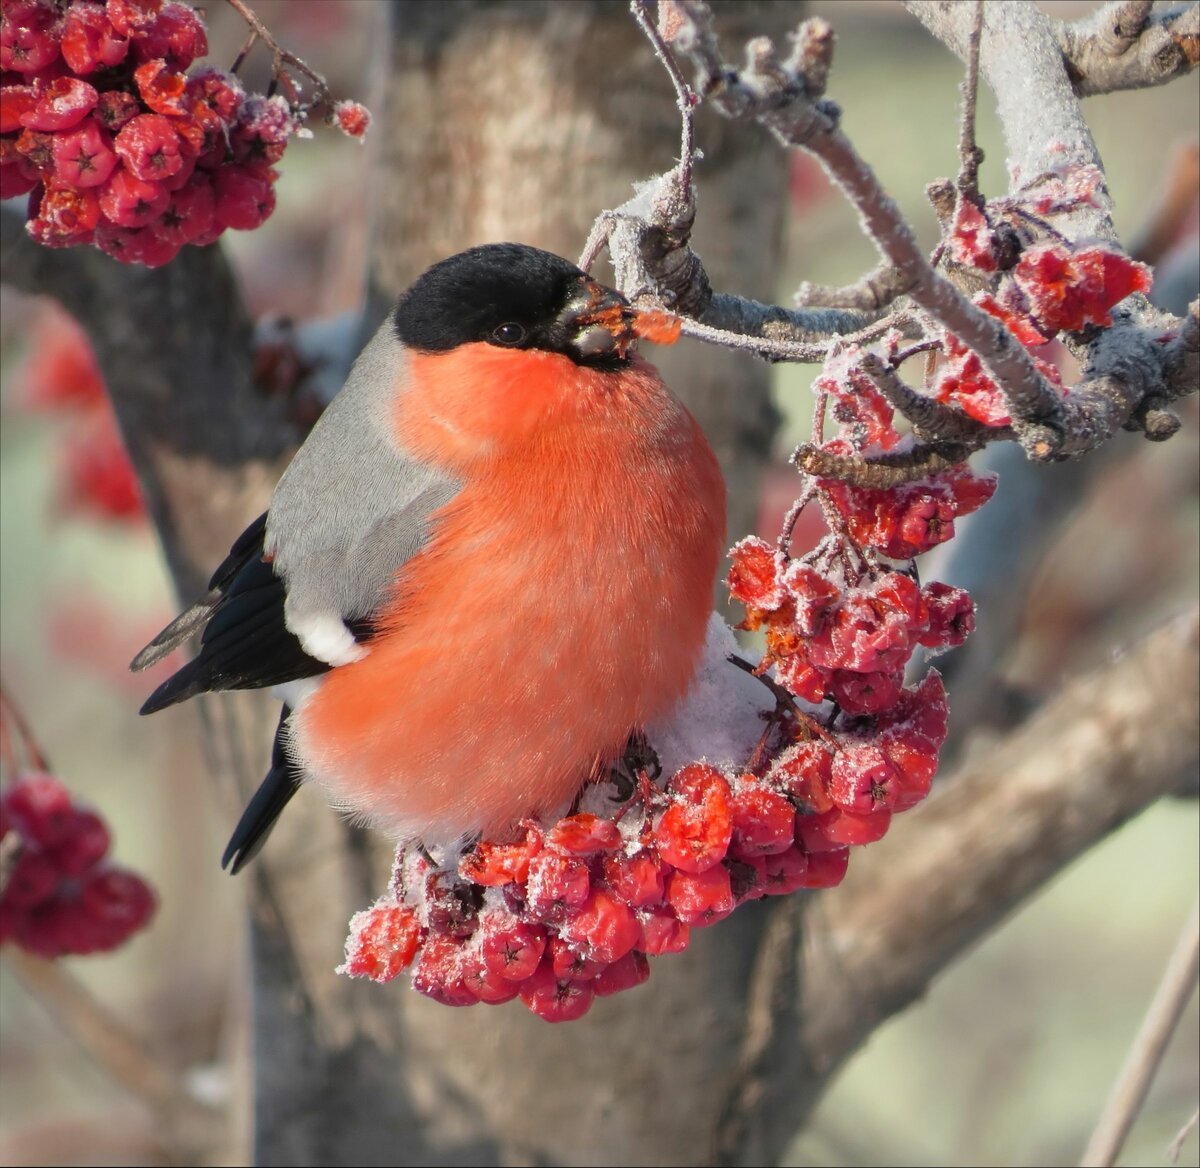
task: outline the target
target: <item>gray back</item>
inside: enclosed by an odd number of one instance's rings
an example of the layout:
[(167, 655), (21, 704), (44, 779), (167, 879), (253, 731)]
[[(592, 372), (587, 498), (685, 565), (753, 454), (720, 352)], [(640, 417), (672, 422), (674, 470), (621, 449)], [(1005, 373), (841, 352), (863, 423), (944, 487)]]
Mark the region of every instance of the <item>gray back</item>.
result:
[(313, 617), (365, 618), (376, 611), (402, 566), (427, 542), (429, 515), (455, 496), (461, 484), (454, 479), (407, 456), (395, 438), (396, 398), (403, 390), (407, 358), (388, 318), (356, 361), (343, 388), (330, 403), (278, 483), (268, 513), (265, 548), (286, 584), (288, 624)]

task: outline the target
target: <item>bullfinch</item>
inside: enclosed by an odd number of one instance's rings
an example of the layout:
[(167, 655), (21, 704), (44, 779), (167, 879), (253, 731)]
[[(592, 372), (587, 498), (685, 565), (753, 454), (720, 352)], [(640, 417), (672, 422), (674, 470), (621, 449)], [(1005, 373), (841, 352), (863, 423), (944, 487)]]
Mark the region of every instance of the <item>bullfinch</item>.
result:
[(204, 691), (280, 687), (284, 703), (268, 773), (233, 833), (222, 863), (236, 871), (252, 858), (301, 782), (315, 782), (335, 806), (402, 841), (445, 844), (479, 835), (501, 839), (522, 817), (550, 813), (621, 757), (630, 735), (671, 710), (688, 688), (702, 651), (725, 530), (725, 490), (716, 459), (697, 423), (636, 348), (641, 315), (622, 297), (562, 258), (528, 246), (506, 243), (476, 247), (435, 264), (403, 294), (283, 474), (266, 513), (249, 525), (212, 577), (208, 593), (167, 627), (132, 663), (145, 669), (200, 630), (200, 652), (152, 694), (140, 711), (150, 714)]

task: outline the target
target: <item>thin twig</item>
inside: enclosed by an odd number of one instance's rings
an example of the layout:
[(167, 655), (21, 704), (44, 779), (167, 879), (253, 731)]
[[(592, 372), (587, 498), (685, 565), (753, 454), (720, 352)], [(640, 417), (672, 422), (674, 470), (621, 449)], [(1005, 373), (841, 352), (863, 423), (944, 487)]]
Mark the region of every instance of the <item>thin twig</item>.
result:
[(268, 28), (245, 0), (226, 0), (240, 14), (254, 32), (273, 53), (273, 77), (290, 90), (289, 100), (299, 96), (283, 66), (291, 66), (304, 75), (314, 86), (313, 108), (322, 108), (328, 111), (332, 109), (333, 101), (326, 79), (300, 58), (280, 45)]
[(681, 116), (681, 139), (679, 173), (679, 185), (685, 192), (690, 190), (695, 149), (694, 138), (694, 109), (698, 100), (697, 96), (685, 80), (674, 57), (655, 23), (651, 18), (646, 0), (630, 0), (630, 8), (638, 24), (649, 41), (656, 55), (666, 70), (676, 92), (676, 104)]
[[(10, 724), (15, 731), (25, 755), (27, 768), (44, 772), (49, 771), (49, 765), (38, 744), (31, 727), (4, 686), (0, 683), (0, 718)], [(8, 746), (11, 750), (11, 739)]]
[(891, 452), (870, 458), (842, 455), (807, 444), (800, 444), (790, 460), (805, 473), (821, 478), (834, 479), (855, 487), (873, 489), (887, 489), (923, 479), (951, 468), (963, 462), (971, 450), (959, 445), (946, 443), (915, 446), (899, 454)]
[(1172, 1163), (1177, 1162), (1184, 1143), (1200, 1121), (1200, 1109), (1197, 1109), (1185, 1123), (1173, 1139), (1169, 1146), (1167, 1154)]
[(886, 307), (907, 291), (910, 281), (907, 275), (893, 265), (882, 263), (853, 284), (844, 286), (827, 286), (804, 281), (794, 295), (794, 303), (799, 307), (834, 307), (872, 311)]
[(980, 53), (982, 39), (984, 12), (984, 0), (976, 0), (975, 16), (968, 46), (967, 72), (961, 87), (962, 97), (962, 112), (959, 147), (960, 169), (956, 184), (959, 197), (976, 205), (981, 206), (981, 198), (978, 185), (978, 172), (984, 156), (976, 141), (975, 132)]
[(1168, 1044), (1195, 989), (1200, 965), (1200, 904), (1199, 900), (1194, 907), (1165, 968), (1162, 978), (1080, 1163), (1081, 1168), (1108, 1168), (1115, 1163), (1128, 1134), (1141, 1109)]
[(802, 363), (819, 363), (824, 361), (830, 348), (827, 343), (814, 344), (732, 332), (701, 323), (684, 317), (682, 324), (682, 335), (730, 348), (750, 351), (768, 360), (787, 361)]
[(90, 991), (59, 962), (43, 960), (12, 946), (5, 950), (5, 959), (28, 991), (40, 1002), (52, 1019), (115, 1081), (157, 1112), (168, 1111), (175, 1122), (185, 1124), (196, 1133), (206, 1133), (215, 1138), (219, 1113), (190, 1095), (173, 1071), (149, 1053), (121, 1019), (108, 1010)]

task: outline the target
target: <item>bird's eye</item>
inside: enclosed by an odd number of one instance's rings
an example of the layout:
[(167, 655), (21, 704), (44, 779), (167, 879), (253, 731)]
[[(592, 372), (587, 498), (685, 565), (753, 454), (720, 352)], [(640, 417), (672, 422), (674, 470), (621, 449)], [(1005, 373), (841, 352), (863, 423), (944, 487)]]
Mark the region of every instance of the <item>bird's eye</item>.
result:
[(500, 325), (491, 332), (491, 339), (498, 344), (509, 346), (514, 346), (521, 343), (525, 338), (527, 332), (521, 324), (514, 322), (508, 322)]

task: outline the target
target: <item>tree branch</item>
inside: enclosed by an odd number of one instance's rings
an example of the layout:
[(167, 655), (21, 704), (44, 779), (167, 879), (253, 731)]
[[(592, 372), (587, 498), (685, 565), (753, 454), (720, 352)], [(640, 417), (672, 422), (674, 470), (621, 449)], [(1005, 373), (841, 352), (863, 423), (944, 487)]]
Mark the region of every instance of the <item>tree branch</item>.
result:
[(1119, 0), (1076, 22), (1056, 24), (1055, 33), (1074, 92), (1080, 97), (1162, 85), (1193, 70), (1200, 61), (1200, 4), (1176, 6), (1154, 13), (1151, 0)]

